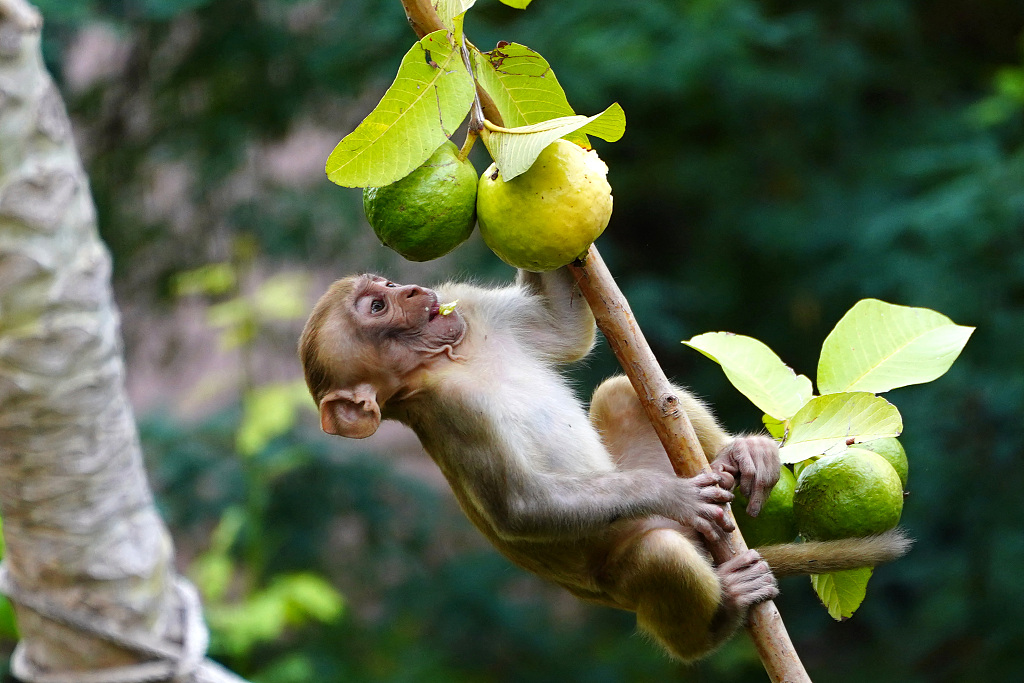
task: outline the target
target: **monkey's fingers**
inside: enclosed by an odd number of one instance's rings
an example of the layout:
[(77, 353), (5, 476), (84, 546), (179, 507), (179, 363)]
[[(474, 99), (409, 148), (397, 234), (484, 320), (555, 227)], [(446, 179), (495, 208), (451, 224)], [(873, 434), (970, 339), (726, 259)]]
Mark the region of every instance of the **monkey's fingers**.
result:
[(732, 520), (731, 516), (727, 515), (724, 505), (703, 505), (699, 513), (701, 519), (706, 520), (711, 528), (710, 530), (713, 535), (703, 534), (710, 540), (716, 540), (725, 536), (735, 530), (735, 526)]
[(736, 476), (737, 472), (730, 471), (726, 463), (717, 460), (711, 464), (711, 471), (718, 477), (719, 485), (723, 488), (732, 491), (736, 485)]
[(736, 486), (730, 474), (712, 472), (703, 472), (690, 479), (697, 486), (702, 498), (712, 502), (731, 502), (733, 498), (732, 489)]

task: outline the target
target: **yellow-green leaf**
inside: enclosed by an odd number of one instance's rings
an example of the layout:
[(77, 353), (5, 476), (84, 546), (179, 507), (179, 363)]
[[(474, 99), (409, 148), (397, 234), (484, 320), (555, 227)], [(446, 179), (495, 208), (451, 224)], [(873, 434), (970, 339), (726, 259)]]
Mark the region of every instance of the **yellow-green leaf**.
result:
[(932, 381), (946, 372), (958, 356), (975, 328), (956, 325), (947, 317), (931, 309), (900, 306), (873, 299), (865, 299), (855, 304), (839, 322), (824, 342), (818, 368), (818, 384), (821, 394), (852, 391), (884, 392), (897, 387)]
[(826, 395), (812, 398), (790, 421), (789, 434), (780, 449), (780, 458), (783, 463), (796, 463), (815, 456), (831, 454), (845, 449), (850, 438), (860, 442), (888, 436), (896, 436), (902, 432), (902, 419), (896, 407), (882, 398), (867, 392), (852, 392)]
[(461, 52), (452, 42), (446, 30), (439, 30), (427, 35), (413, 46), (403, 59), (395, 80), (375, 109), (348, 135), (337, 145), (327, 160), (326, 171), (331, 182), (348, 187), (373, 187), (386, 185), (401, 179), (424, 162), (458, 127), (464, 119), (474, 99), (475, 83), (463, 61)]
[(768, 346), (756, 339), (746, 336), (723, 332), (712, 332), (699, 335), (683, 343), (695, 349), (719, 364), (732, 384), (766, 414), (778, 420), (786, 420), (796, 414), (812, 397), (813, 391), (810, 379), (803, 375), (798, 375), (779, 358)]
[(485, 129), (482, 137), (503, 178), (508, 181), (528, 170), (542, 150), (555, 140), (575, 131), (580, 131), (613, 142), (622, 137), (625, 127), (625, 116), (621, 106), (615, 103), (599, 114), (589, 117), (579, 115), (562, 117), (535, 124), (497, 131)]
[(501, 0), (502, 3), (514, 8), (519, 9), (524, 9), (530, 4), (532, 0)]
[(810, 576), (813, 588), (831, 616), (838, 621), (850, 618), (866, 597), (866, 588), (873, 571), (870, 567), (826, 574)]
[(456, 18), (463, 14), (474, 5), (476, 0), (433, 0), (433, 5), (441, 22), (450, 30), (459, 30), (461, 33), (461, 28), (456, 25)]
[[(503, 120), (503, 126), (512, 128), (545, 122), (552, 119), (575, 114), (564, 92), (548, 62), (537, 52), (521, 44), (507, 42), (485, 53), (475, 48), (471, 50), (475, 74), (480, 84), (491, 97)], [(583, 147), (590, 147), (586, 135), (577, 131), (564, 136)]]

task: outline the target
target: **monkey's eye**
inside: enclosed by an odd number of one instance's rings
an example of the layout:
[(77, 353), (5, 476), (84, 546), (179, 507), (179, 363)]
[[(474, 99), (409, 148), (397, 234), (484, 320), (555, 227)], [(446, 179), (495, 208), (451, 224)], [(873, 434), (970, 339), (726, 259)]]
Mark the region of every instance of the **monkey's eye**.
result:
[(386, 287), (393, 288), (397, 287), (398, 286), (394, 283), (389, 281), (385, 285)]
[(386, 306), (384, 301), (381, 299), (374, 299), (371, 303), (370, 308), (370, 312), (374, 314), (379, 313), (384, 310)]

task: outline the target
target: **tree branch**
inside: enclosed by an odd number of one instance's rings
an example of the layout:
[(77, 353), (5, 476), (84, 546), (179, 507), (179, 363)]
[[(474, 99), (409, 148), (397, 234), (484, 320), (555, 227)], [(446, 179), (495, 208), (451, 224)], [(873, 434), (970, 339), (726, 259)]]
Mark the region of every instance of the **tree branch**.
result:
[[(596, 248), (592, 245), (584, 262), (570, 266), (599, 326), (633, 386), (663, 445), (677, 475), (689, 477), (710, 468), (686, 412), (679, 409), (679, 400), (641, 332), (626, 300)], [(747, 627), (771, 680), (798, 683), (810, 680), (800, 661), (774, 603), (769, 601), (758, 604), (750, 612)], [(720, 564), (748, 548), (737, 528), (726, 541), (709, 546), (716, 563)]]

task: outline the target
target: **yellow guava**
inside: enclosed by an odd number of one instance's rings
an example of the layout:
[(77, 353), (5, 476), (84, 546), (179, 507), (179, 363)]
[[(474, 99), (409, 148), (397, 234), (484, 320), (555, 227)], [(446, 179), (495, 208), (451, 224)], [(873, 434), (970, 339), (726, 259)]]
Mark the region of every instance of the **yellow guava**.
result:
[(896, 437), (884, 437), (857, 444), (856, 447), (876, 452), (888, 461), (896, 471), (900, 478), (902, 486), (906, 488), (908, 476), (909, 464), (904, 448)]
[(447, 140), (419, 167), (403, 178), (389, 185), (365, 189), (363, 195), (364, 211), (369, 222), (380, 240), (407, 259), (414, 261), (427, 261), (447, 254), (471, 236), (476, 220), (476, 171), (468, 159), (460, 160), (458, 146)]
[(515, 267), (537, 272), (552, 270), (567, 264), (585, 254), (591, 244), (607, 226), (612, 210), (611, 188), (606, 179), (607, 167), (593, 150), (586, 150), (568, 140), (560, 139), (547, 146), (527, 171), (506, 182), (493, 164), (481, 175), (477, 195), (477, 215), (483, 240), (503, 261)]
[(828, 540), (875, 535), (893, 528), (899, 523), (903, 505), (903, 491), (899, 476), (893, 467), (879, 454), (860, 448), (850, 448), (838, 455), (824, 457), (804, 469), (797, 481), (793, 504), (797, 528), (801, 535), (811, 540)]
[(757, 517), (750, 517), (746, 512), (748, 500), (737, 488), (735, 492), (736, 496), (731, 506), (737, 525), (749, 547), (754, 547), (791, 542), (797, 535), (797, 531), (793, 508), (793, 498), (796, 485), (796, 478), (793, 473), (787, 466), (783, 465), (780, 471), (780, 477), (763, 506)]

